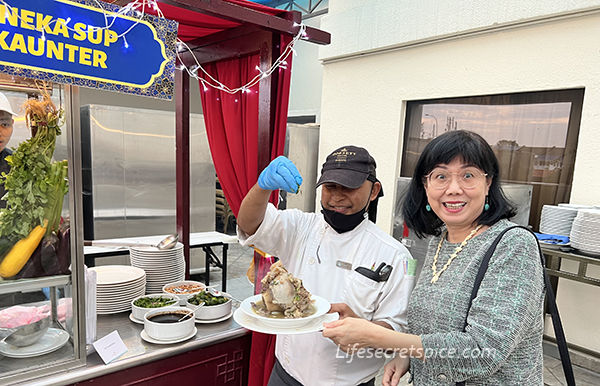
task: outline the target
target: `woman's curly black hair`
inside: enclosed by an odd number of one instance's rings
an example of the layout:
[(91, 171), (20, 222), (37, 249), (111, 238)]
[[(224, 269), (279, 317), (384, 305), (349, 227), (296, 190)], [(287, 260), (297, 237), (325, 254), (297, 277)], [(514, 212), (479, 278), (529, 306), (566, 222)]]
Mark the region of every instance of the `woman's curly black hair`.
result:
[(405, 223), (420, 239), (429, 235), (440, 236), (443, 223), (434, 212), (426, 210), (427, 198), (424, 185), (426, 176), (439, 164), (448, 164), (458, 157), (465, 163), (473, 165), (484, 171), (492, 182), (489, 189), (488, 196), (489, 210), (483, 211), (476, 222), (483, 225), (492, 225), (501, 219), (514, 217), (517, 209), (505, 196), (500, 186), (500, 166), (498, 160), (489, 144), (479, 134), (462, 130), (447, 132), (437, 137), (426, 145), (417, 162), (412, 179), (403, 199), (402, 212)]

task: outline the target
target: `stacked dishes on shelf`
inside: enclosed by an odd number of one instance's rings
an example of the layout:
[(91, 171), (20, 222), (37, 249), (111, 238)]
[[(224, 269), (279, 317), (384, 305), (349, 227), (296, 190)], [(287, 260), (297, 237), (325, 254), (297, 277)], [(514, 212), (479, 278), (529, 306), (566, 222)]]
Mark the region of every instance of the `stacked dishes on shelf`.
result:
[(96, 308), (98, 314), (111, 314), (123, 312), (131, 310), (131, 301), (145, 293), (146, 283), (146, 274), (143, 269), (122, 265), (109, 265), (89, 268), (97, 273), (97, 286), (96, 297), (97, 301)]
[(563, 203), (559, 203), (558, 206), (560, 207), (564, 207), (576, 209), (578, 210), (583, 209), (595, 209), (595, 207), (589, 205), (575, 204)]
[(582, 252), (594, 256), (600, 256), (600, 209), (583, 209), (578, 212), (578, 216), (574, 219), (571, 231), (570, 238), (572, 247), (576, 248)]
[(161, 250), (155, 247), (130, 247), (130, 261), (132, 266), (142, 269), (146, 272), (146, 294), (161, 293), (164, 285), (185, 279), (185, 262), (182, 243), (178, 243), (173, 249)]
[(578, 211), (578, 208), (567, 206), (544, 205), (542, 209), (540, 225), (540, 232), (546, 234), (559, 235), (568, 237), (570, 234), (573, 221), (577, 215)]

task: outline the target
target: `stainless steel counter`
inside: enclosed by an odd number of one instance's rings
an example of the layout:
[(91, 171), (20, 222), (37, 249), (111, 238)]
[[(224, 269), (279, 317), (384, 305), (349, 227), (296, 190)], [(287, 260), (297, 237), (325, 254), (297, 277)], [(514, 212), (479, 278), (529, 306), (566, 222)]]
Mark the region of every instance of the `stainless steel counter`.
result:
[(17, 385), (46, 386), (55, 386), (68, 385), (137, 366), (208, 346), (227, 340), (242, 336), (250, 332), (237, 324), (232, 317), (222, 322), (211, 324), (202, 324), (196, 323), (197, 333), (195, 337), (187, 341), (175, 344), (163, 345), (148, 343), (141, 338), (140, 334), (143, 329), (143, 325), (132, 322), (129, 318), (129, 312), (111, 315), (99, 315), (97, 322), (97, 337), (102, 337), (116, 330), (128, 348), (127, 353), (117, 360), (105, 365), (96, 352), (90, 353), (87, 358), (87, 363), (85, 367), (73, 369), (66, 373), (60, 373), (25, 383), (21, 383)]

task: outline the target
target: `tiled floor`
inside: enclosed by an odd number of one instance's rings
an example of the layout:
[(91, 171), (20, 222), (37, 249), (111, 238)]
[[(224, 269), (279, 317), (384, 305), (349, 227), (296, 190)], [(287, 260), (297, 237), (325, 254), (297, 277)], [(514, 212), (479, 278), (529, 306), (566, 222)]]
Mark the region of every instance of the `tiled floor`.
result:
[[(230, 244), (228, 252), (228, 281), (227, 292), (238, 299), (243, 299), (253, 295), (253, 287), (246, 277), (246, 272), (252, 260), (253, 254), (253, 249), (236, 244)], [(548, 386), (561, 386), (566, 385), (560, 360), (556, 359), (549, 355), (544, 355), (544, 384)], [(588, 370), (578, 366), (574, 366), (574, 372), (576, 381), (578, 386), (600, 386), (600, 374)], [(221, 278), (221, 270), (211, 271), (210, 284), (220, 284)], [(194, 280), (203, 280), (202, 275), (195, 275)], [(400, 381), (400, 385), (408, 385), (406, 378)], [(219, 257), (222, 252), (219, 249), (214, 251)], [(377, 385), (382, 384), (379, 379)]]

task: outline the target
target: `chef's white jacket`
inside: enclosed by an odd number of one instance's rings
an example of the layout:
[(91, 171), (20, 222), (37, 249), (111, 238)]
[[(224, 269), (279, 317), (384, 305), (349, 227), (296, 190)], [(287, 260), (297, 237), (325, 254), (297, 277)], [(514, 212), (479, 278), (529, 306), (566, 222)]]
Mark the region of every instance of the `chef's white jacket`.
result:
[[(326, 223), (322, 214), (306, 213), (296, 209), (278, 210), (269, 203), (263, 222), (255, 234), (250, 237), (238, 228), (238, 236), (240, 243), (246, 246), (253, 245), (267, 253), (280, 258), (285, 268), (295, 276), (303, 280), (304, 287), (311, 293), (322, 297), (333, 303), (345, 303), (359, 316), (368, 320), (385, 322), (398, 331), (406, 331), (407, 325), (406, 319), (409, 296), (414, 286), (414, 276), (407, 272), (408, 261), (411, 257), (407, 249), (399, 242), (366, 219), (353, 230), (339, 234)], [(384, 363), (383, 351), (358, 352), (352, 356), (338, 349), (332, 341), (315, 332), (295, 335), (277, 335), (276, 356), (286, 371), (305, 386), (357, 385), (373, 378)], [(377, 268), (383, 262), (394, 267), (387, 282), (376, 282), (355, 271), (357, 267)]]

